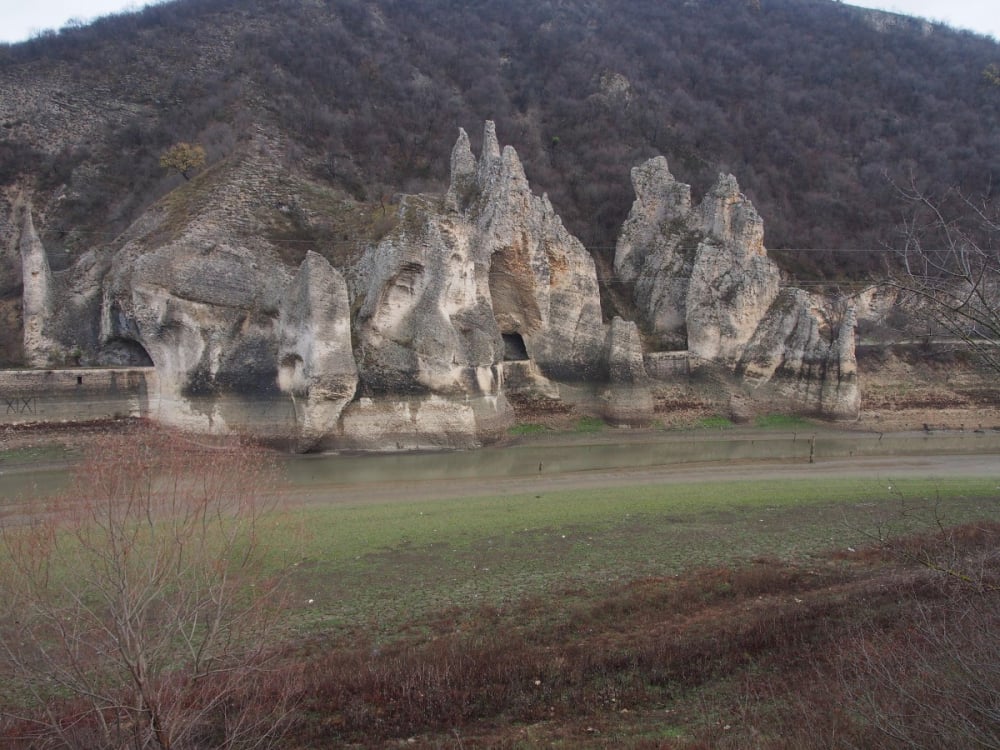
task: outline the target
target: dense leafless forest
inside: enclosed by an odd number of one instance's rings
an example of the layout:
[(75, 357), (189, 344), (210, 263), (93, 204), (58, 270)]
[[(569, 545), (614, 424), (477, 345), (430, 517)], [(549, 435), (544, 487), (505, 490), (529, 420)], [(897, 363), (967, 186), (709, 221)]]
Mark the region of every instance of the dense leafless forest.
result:
[(177, 140), (203, 142), (212, 160), (224, 157), (250, 128), (264, 125), (288, 136), (288, 162), (369, 202), (402, 191), (441, 190), (458, 126), (477, 133), (484, 118), (495, 119), (505, 142), (516, 146), (535, 188), (547, 192), (566, 223), (599, 257), (607, 257), (632, 198), (629, 167), (658, 152), (666, 155), (676, 176), (703, 191), (721, 170), (734, 173), (766, 219), (768, 245), (783, 264), (804, 279), (858, 277), (878, 266), (878, 256), (790, 251), (874, 247), (891, 238), (897, 219), (894, 181), (916, 179), (922, 187), (959, 187), (968, 194), (993, 196), (1000, 181), (1000, 88), (989, 74), (1000, 61), (1000, 45), (987, 38), (824, 0), (601, 1), (324, 0), (182, 0), (41, 35), (27, 43), (0, 47), (0, 76), (28, 84), (40, 75), (59, 82), (65, 97), (104, 97), (118, 108), (96, 138), (70, 146), (22, 139), (17, 120), (0, 123), (0, 184), (11, 184), (27, 173), (42, 190), (70, 184), (56, 223), (114, 235), (167, 188), (157, 157)]

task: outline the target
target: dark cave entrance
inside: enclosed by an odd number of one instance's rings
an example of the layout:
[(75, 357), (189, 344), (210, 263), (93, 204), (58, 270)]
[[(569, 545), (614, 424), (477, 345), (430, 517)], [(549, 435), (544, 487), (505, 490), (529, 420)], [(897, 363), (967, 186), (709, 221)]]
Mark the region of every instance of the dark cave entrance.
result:
[(155, 363), (143, 345), (134, 339), (116, 338), (104, 343), (98, 356), (100, 364), (104, 366), (123, 367), (154, 367)]
[(529, 357), (523, 337), (518, 333), (502, 333), (504, 344), (504, 361), (528, 361)]

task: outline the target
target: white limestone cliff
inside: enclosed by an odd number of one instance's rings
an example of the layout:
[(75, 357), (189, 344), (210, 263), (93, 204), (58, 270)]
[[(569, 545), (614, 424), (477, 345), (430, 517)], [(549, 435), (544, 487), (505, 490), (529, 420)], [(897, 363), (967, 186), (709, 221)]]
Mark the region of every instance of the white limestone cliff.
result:
[(25, 358), (29, 367), (48, 367), (61, 357), (62, 347), (51, 335), (54, 301), (53, 278), (44, 247), (35, 229), (30, 200), (22, 199), (15, 207), (15, 213), (19, 213), (19, 236), (18, 245), (22, 270), (23, 286), (22, 303), (24, 327), (23, 343)]
[(780, 269), (765, 254), (763, 221), (731, 175), (721, 175), (699, 206), (691, 207), (689, 189), (675, 180), (661, 156), (632, 171), (637, 198), (616, 247), (615, 269), (620, 278), (634, 287), (634, 298), (648, 342), (655, 350), (687, 350), (695, 361), (716, 363), (746, 377), (754, 388), (779, 379), (796, 385), (783, 390), (791, 408), (843, 418), (855, 417), (859, 406), (852, 312), (834, 329), (824, 312), (824, 300), (800, 290), (782, 289)]
[[(391, 406), (393, 414), (410, 414), (421, 396), (439, 407), (443, 396), (470, 404), (465, 424), (472, 426), (471, 440), (494, 437), (514, 419), (503, 389), (504, 337), (513, 338), (539, 373), (538, 383), (549, 377), (579, 381), (602, 377), (606, 370), (605, 329), (602, 323), (596, 269), (586, 249), (566, 231), (547, 198), (533, 195), (514, 149), (500, 147), (492, 121), (485, 124), (482, 152), (478, 160), (472, 155), (468, 135), (461, 130), (451, 158), (452, 176), (445, 198), (406, 196), (400, 203), (397, 228), (363, 257), (352, 275), (357, 281), (354, 297), (360, 302), (355, 322), (360, 377), (364, 393)], [(393, 394), (407, 399), (407, 409), (394, 407)], [(352, 406), (345, 418), (352, 420), (360, 406)], [(449, 424), (447, 431), (458, 432), (459, 424)]]
[(602, 396), (604, 406), (603, 416), (611, 424), (625, 426), (648, 426), (652, 420), (654, 409), (653, 397), (649, 387), (649, 379), (645, 369), (641, 337), (637, 325), (633, 322), (615, 316), (608, 332), (608, 359), (609, 375), (608, 384)]
[(340, 416), (344, 408), (354, 397), (358, 379), (351, 343), (349, 300), (345, 280), (322, 256), (309, 251), (282, 299), (277, 323), (278, 353), (278, 388), (291, 397), (295, 411), (294, 448), (300, 451), (312, 450), (338, 428)]
[[(263, 404), (278, 398), (278, 350), (275, 321), (284, 289), (288, 286), (291, 274), (277, 258), (260, 248), (251, 248), (230, 238), (209, 223), (192, 222), (176, 239), (150, 248), (150, 233), (155, 237), (157, 226), (155, 220), (145, 233), (126, 243), (117, 253), (104, 285), (101, 340), (106, 343), (123, 340), (134, 342), (156, 367), (160, 389), (159, 420), (199, 431), (223, 433), (241, 429), (256, 420), (244, 401)], [(283, 425), (277, 429), (264, 418), (256, 428), (262, 437), (273, 438), (288, 429)]]
[[(567, 231), (546, 196), (533, 195), (515, 150), (508, 146), (500, 151), (492, 121), (485, 124), (483, 150), (478, 163), (473, 197), (458, 212), (472, 230), (473, 242), (489, 273), (488, 293), (493, 314), (502, 334), (521, 336), (530, 357), (546, 376), (570, 380), (596, 379), (602, 376), (605, 345), (596, 268), (592, 258), (580, 242)], [(463, 149), (468, 142), (463, 132), (455, 149)]]
[(656, 352), (683, 350), (696, 362), (711, 362), (741, 377), (753, 393), (787, 401), (794, 409), (843, 417), (856, 413), (858, 402), (852, 310), (838, 318), (822, 298), (782, 286), (780, 271), (766, 254), (762, 221), (731, 175), (723, 175), (699, 206), (692, 205), (690, 187), (675, 180), (662, 156), (633, 169), (636, 199), (617, 246), (615, 273), (632, 287), (640, 320), (603, 322), (595, 263), (583, 245), (566, 230), (547, 197), (533, 194), (516, 152), (499, 144), (493, 123), (487, 122), (478, 159), (462, 130), (451, 155), (451, 180), (446, 194), (403, 196), (393, 228), (335, 268), (325, 256), (309, 251), (297, 268), (269, 241), (260, 217), (282, 201), (279, 149), (262, 135), (226, 168), (203, 174), (146, 212), (116, 243), (112, 252), (89, 252), (61, 279), (53, 279), (27, 207), (19, 218), (19, 249), (24, 272), (25, 347), (39, 366), (77, 341), (97, 363), (154, 365), (159, 383), (154, 419), (202, 432), (246, 432), (300, 451), (329, 448), (411, 449), (478, 446), (503, 436), (516, 418), (509, 398), (554, 400), (573, 392), (615, 425), (648, 425), (655, 409), (643, 357)]

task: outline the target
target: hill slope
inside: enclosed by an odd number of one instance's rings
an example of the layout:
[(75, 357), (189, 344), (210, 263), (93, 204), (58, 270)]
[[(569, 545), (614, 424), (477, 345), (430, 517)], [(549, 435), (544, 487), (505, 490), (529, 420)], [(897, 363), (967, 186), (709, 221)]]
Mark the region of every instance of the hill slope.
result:
[[(210, 161), (221, 159), (260, 125), (283, 136), (287, 167), (343, 189), (358, 199), (378, 203), (394, 193), (443, 188), (448, 151), (460, 124), (474, 132), (489, 117), (521, 155), (533, 185), (547, 192), (570, 230), (606, 263), (632, 198), (628, 170), (642, 159), (662, 152), (680, 177), (702, 192), (721, 170), (734, 173), (766, 219), (771, 249), (871, 247), (887, 237), (895, 220), (889, 177), (990, 192), (1000, 181), (1000, 91), (982, 72), (1000, 60), (1000, 45), (984, 37), (824, 0), (705, 1), (549, 2), (460, 3), (453, 0), (179, 0), (0, 49), (0, 187), (28, 186), (43, 219), (39, 225), (55, 269), (88, 248), (110, 241), (152, 202), (181, 182), (159, 169), (158, 155), (175, 141), (198, 141), (206, 146)], [(777, 253), (778, 259), (804, 277), (859, 275), (878, 260), (832, 254)], [(0, 293), (14, 294), (19, 280), (0, 275)], [(0, 234), (12, 234), (5, 217)]]

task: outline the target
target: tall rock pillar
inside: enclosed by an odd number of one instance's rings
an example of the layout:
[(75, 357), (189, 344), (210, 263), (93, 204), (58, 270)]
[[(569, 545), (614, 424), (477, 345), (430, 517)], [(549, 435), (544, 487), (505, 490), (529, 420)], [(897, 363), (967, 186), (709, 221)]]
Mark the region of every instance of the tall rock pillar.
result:
[(22, 263), (23, 287), (24, 352), (27, 365), (34, 367), (44, 367), (50, 365), (54, 357), (59, 354), (60, 347), (48, 336), (47, 332), (52, 314), (52, 292), (53, 282), (51, 270), (41, 241), (34, 227), (30, 200), (20, 199), (15, 207), (15, 213), (20, 212), (19, 223), (20, 227), (19, 248)]

